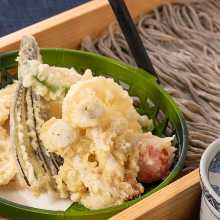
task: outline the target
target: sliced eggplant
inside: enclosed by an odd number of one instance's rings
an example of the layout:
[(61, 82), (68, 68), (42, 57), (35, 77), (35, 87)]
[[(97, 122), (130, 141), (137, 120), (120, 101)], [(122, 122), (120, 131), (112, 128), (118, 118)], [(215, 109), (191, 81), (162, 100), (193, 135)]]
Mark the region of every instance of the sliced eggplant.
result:
[(23, 177), (27, 185), (34, 189), (37, 193), (48, 187), (56, 191), (56, 184), (54, 176), (58, 173), (59, 163), (56, 156), (48, 152), (40, 139), (40, 129), (42, 124), (47, 120), (47, 116), (45, 108), (47, 106), (44, 99), (38, 95), (31, 88), (26, 88), (23, 86), (22, 79), (23, 74), (27, 73), (26, 67), (28, 64), (28, 60), (36, 60), (41, 61), (41, 58), (38, 46), (34, 38), (30, 36), (22, 38), (18, 61), (19, 62), (18, 75), (18, 85), (13, 105), (12, 106), (10, 118), (12, 127), (11, 132), (12, 141), (16, 154), (17, 161), (20, 168), (20, 173)]

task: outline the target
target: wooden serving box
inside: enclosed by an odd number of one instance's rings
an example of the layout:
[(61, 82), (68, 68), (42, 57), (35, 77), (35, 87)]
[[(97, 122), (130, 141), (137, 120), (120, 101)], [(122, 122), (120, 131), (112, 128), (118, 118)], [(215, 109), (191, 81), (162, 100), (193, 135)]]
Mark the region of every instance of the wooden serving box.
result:
[[(82, 38), (88, 35), (96, 37), (104, 31), (111, 22), (115, 21), (113, 14), (107, 0), (93, 0), (93, 1), (67, 11), (43, 21), (35, 24), (11, 34), (4, 37), (0, 38), (0, 52), (17, 49), (20, 40), (23, 35), (31, 34), (35, 36), (41, 47), (51, 47), (78, 48)], [(193, 220), (198, 219), (199, 208), (200, 204), (200, 195), (201, 193), (199, 181), (199, 171), (195, 170), (189, 174), (182, 177), (161, 190), (146, 198), (131, 207), (112, 217), (111, 220), (143, 219), (150, 220)], [(175, 2), (175, 0), (125, 0), (131, 13), (134, 18), (153, 9), (163, 3), (168, 2)]]

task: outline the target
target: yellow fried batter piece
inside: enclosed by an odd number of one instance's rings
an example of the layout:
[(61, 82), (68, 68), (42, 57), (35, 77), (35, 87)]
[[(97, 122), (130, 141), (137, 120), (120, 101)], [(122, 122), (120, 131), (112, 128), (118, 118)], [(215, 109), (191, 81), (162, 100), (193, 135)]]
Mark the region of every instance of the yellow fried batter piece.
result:
[(62, 116), (62, 102), (60, 101), (50, 101), (49, 103), (48, 101), (49, 109), (49, 115), (50, 117), (61, 118)]
[(13, 97), (15, 93), (16, 87), (16, 83), (9, 85), (3, 89), (0, 90), (0, 125), (2, 125), (8, 120), (9, 116), (10, 106), (13, 99)]
[(36, 60), (28, 60), (25, 66), (25, 69), (22, 69), (22, 82), (24, 87), (28, 88), (32, 87), (32, 88), (38, 95), (42, 96), (46, 99), (49, 100), (54, 100), (63, 99), (64, 96), (66, 91), (70, 86), (76, 82), (81, 79), (81, 75), (77, 73), (75, 69), (71, 68), (72, 69), (69, 69), (62, 67), (49, 66), (48, 64), (42, 64), (40, 61)]
[(44, 123), (41, 129), (41, 138), (46, 146), (47, 146), (48, 151), (53, 152), (59, 151), (61, 149), (66, 148), (72, 145), (75, 141), (77, 137), (77, 135), (75, 131), (68, 123), (63, 120), (54, 118), (52, 118), (45, 123)]
[(139, 195), (143, 192), (143, 187), (136, 179), (139, 171), (138, 160), (139, 153), (138, 148), (134, 147), (136, 138), (142, 131), (138, 121), (140, 117), (133, 106), (132, 101), (127, 92), (112, 80), (102, 77), (91, 77), (88, 70), (81, 80), (72, 85), (68, 93), (64, 99), (62, 107), (62, 119), (58, 119), (52, 118), (43, 125), (41, 132), (41, 138), (44, 144), (47, 149), (60, 155), (64, 158), (64, 164), (60, 168), (56, 180), (61, 198), (69, 197), (75, 202), (79, 202), (88, 208), (92, 209), (96, 209), (108, 207), (122, 203)]
[(9, 137), (5, 129), (0, 126), (0, 185), (5, 185), (9, 183), (14, 177), (17, 171), (16, 168), (16, 163), (11, 150), (10, 145)]
[(128, 93), (124, 90), (116, 83), (111, 79), (103, 77), (94, 77), (94, 78), (87, 80), (80, 81), (73, 85), (67, 94), (63, 102), (62, 115), (63, 119), (67, 121), (74, 127), (80, 127), (84, 128), (97, 126), (99, 124), (103, 124), (105, 120), (109, 121), (108, 118), (113, 116), (117, 114), (121, 114), (128, 122), (128, 128), (130, 128), (139, 131), (141, 130), (140, 124), (138, 123), (139, 115), (133, 106), (131, 97), (129, 97)]

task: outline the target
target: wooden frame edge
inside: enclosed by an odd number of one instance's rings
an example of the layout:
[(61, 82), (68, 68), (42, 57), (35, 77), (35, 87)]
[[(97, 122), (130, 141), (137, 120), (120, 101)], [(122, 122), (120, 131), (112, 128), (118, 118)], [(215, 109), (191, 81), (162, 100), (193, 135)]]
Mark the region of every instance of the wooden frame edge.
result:
[(150, 219), (157, 220), (163, 220), (168, 219), (167, 216), (169, 216), (169, 220), (174, 220), (197, 219), (198, 212), (195, 213), (196, 209), (199, 210), (200, 198), (201, 191), (199, 181), (199, 169), (198, 169), (186, 175), (165, 187), (159, 191), (144, 199), (129, 208), (110, 218), (110, 220), (122, 220), (120, 219), (139, 220)]
[[(114, 21), (114, 17), (110, 7), (107, 0), (94, 0), (92, 1), (69, 10), (42, 21), (0, 38), (0, 52), (12, 50), (17, 49), (20, 40), (23, 35), (34, 35), (39, 43), (40, 47), (57, 47), (72, 48), (77, 47), (80, 43), (81, 39), (87, 35), (94, 37), (100, 34), (110, 23)], [(163, 3), (168, 2), (172, 2), (176, 0), (153, 0), (149, 1), (143, 0), (126, 0), (129, 9), (133, 17), (136, 17), (141, 14), (145, 12), (149, 11)]]
[[(73, 48), (78, 46), (82, 38), (89, 34), (93, 37), (95, 37), (101, 33), (110, 23), (114, 21), (114, 17), (108, 4), (107, 0), (95, 0), (67, 11), (25, 28), (1, 38), (0, 39), (0, 52), (17, 49), (21, 36), (30, 34), (36, 37), (41, 47), (56, 47)], [(168, 220), (177, 220), (190, 219), (193, 214), (192, 211), (196, 204), (199, 204), (199, 200), (201, 191), (199, 184), (199, 172), (198, 169), (181, 178), (164, 188), (111, 218), (110, 220), (133, 219), (139, 219), (137, 220), (148, 219), (159, 220), (166, 219), (165, 215), (175, 209), (177, 211), (169, 215), (173, 217)], [(175, 0), (153, 0), (149, 1), (145, 0), (125, 0), (134, 18), (145, 12), (149, 11), (163, 3), (168, 2), (175, 2)], [(158, 207), (163, 215), (159, 216), (157, 214)]]

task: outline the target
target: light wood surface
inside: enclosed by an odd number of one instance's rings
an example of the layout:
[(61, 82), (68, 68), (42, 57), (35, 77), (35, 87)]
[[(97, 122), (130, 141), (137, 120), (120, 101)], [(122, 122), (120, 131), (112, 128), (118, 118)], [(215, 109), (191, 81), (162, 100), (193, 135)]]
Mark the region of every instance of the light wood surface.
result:
[[(1, 38), (0, 39), (0, 52), (10, 50), (17, 49), (19, 41), (23, 35), (29, 34), (34, 35), (37, 39), (41, 47), (56, 47), (73, 48), (78, 46), (82, 38), (88, 35), (95, 37), (105, 30), (110, 23), (114, 21), (114, 17), (110, 7), (107, 0), (93, 0), (93, 1), (72, 9), (50, 18), (13, 33)], [(134, 18), (141, 14), (148, 11), (164, 2), (170, 2), (175, 0), (126, 0), (129, 9)]]
[(161, 190), (146, 198), (138, 203), (116, 215), (109, 220), (120, 220), (125, 219), (134, 220), (194, 220), (198, 219), (199, 208), (200, 202), (200, 195), (201, 193), (199, 181), (199, 170), (197, 169), (189, 174), (177, 180)]
[[(74, 48), (78, 46), (82, 38), (88, 35), (95, 37), (99, 35), (108, 25), (110, 23), (114, 21), (114, 17), (106, 0), (95, 0), (86, 4), (70, 10), (21, 30), (6, 36), (0, 39), (0, 52), (17, 49), (20, 38), (24, 35), (31, 34), (35, 36), (40, 44), (41, 47), (57, 47)], [(136, 204), (113, 217), (109, 220), (130, 220), (134, 219), (141, 220), (189, 220), (191, 219), (196, 220), (196, 215), (199, 209), (200, 200), (199, 172), (196, 170), (173, 183)], [(134, 18), (141, 14), (148, 11), (164, 2), (170, 2), (176, 0), (125, 0)], [(5, 220), (4, 218), (0, 218), (0, 220)]]

